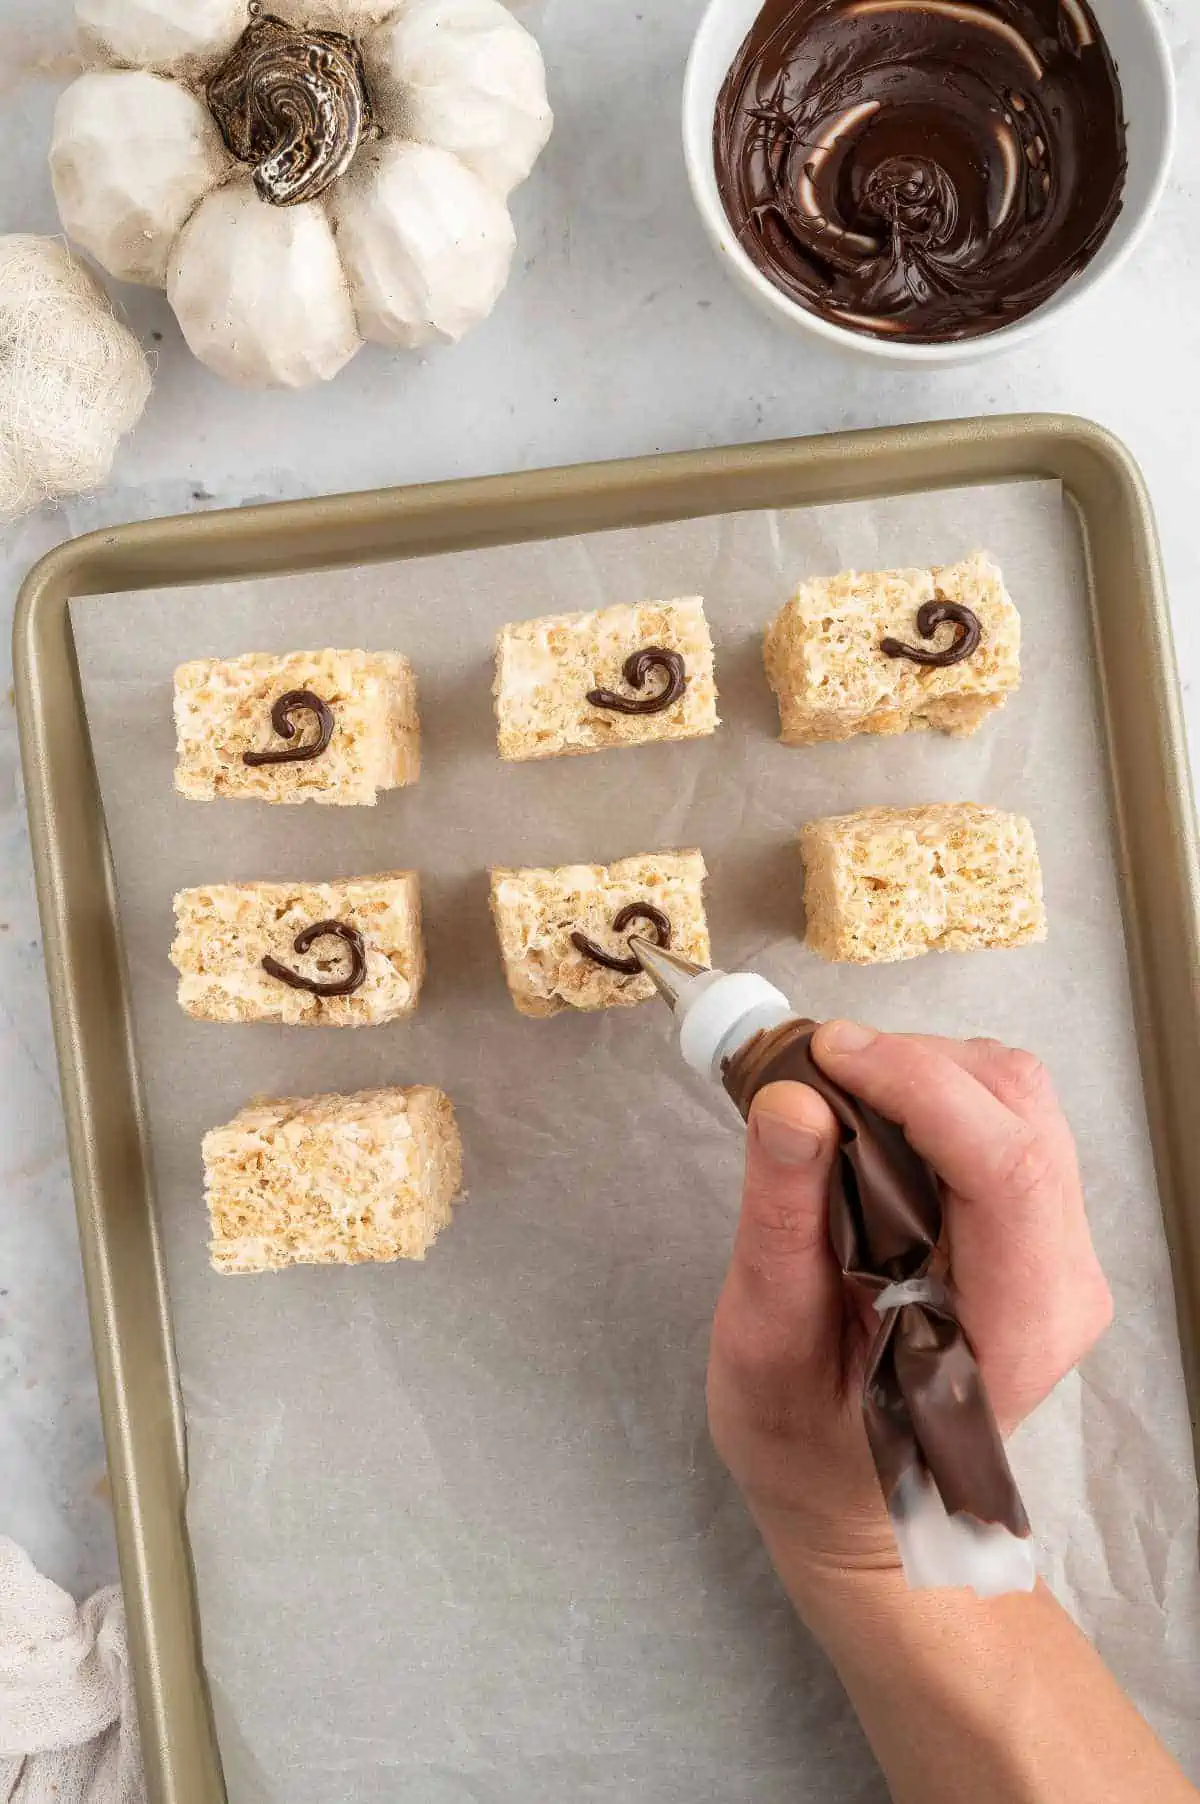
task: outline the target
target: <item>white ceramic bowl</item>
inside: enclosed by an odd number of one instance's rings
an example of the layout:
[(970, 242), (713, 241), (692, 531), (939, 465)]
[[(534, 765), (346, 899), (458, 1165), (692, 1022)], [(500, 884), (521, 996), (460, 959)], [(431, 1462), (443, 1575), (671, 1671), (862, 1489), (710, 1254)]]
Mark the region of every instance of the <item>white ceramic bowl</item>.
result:
[(1018, 348), (1076, 306), (1129, 258), (1153, 215), (1167, 179), (1176, 127), (1175, 79), (1169, 49), (1153, 0), (1091, 0), (1092, 8), (1117, 62), (1123, 89), (1128, 130), (1129, 170), (1124, 206), (1109, 237), (1091, 263), (1037, 311), (1016, 323), (977, 338), (931, 345), (871, 337), (830, 323), (790, 298), (756, 267), (733, 233), (721, 200), (714, 169), (713, 134), (716, 105), (726, 77), (761, 8), (762, 0), (710, 0), (694, 41), (685, 79), (683, 118), (684, 151), (692, 188), (702, 220), (726, 268), (764, 309), (786, 326), (858, 354), (896, 364), (954, 364)]

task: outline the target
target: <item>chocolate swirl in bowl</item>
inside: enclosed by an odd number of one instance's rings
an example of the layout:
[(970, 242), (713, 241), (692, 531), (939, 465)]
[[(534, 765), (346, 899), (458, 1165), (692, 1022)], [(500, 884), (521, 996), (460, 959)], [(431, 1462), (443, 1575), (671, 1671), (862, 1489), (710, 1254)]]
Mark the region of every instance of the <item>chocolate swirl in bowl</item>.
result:
[(779, 289), (828, 321), (865, 334), (929, 344), (979, 336), (1016, 322), (1048, 300), (1095, 257), (1120, 213), (1128, 165), (1122, 95), (1114, 60), (1084, 0), (768, 0), (723, 85), (715, 119), (715, 165), (724, 207), (745, 251)]

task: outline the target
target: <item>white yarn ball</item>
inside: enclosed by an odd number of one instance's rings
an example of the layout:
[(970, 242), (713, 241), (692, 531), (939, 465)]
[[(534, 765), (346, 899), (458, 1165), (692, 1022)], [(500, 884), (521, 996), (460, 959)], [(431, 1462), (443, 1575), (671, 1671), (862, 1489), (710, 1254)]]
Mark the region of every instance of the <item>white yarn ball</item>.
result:
[(136, 338), (115, 316), (103, 288), (60, 240), (29, 235), (0, 236), (0, 520), (13, 518), (52, 498), (61, 498), (101, 485), (109, 475), (120, 439), (139, 421), (151, 389), (150, 366)]

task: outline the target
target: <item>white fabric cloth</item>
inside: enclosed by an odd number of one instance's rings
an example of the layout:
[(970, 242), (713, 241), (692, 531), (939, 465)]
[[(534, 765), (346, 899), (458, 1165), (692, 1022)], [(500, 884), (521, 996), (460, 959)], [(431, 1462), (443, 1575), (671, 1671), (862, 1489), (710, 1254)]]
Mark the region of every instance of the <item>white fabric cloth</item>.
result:
[(145, 1798), (122, 1599), (116, 1587), (101, 1592), (82, 1606), (40, 1574), (26, 1554), (10, 1540), (0, 1536), (0, 1804), (144, 1804)]

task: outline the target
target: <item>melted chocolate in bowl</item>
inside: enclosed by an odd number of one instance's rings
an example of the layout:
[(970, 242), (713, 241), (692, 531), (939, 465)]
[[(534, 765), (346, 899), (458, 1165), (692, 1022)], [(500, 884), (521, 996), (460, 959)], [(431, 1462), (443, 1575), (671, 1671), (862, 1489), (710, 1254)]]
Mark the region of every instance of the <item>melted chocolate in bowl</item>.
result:
[(752, 261), (787, 295), (832, 323), (875, 336), (935, 343), (984, 335), (1019, 320), (1047, 301), (1094, 258), (1121, 212), (1128, 160), (1121, 88), (1111, 54), (1084, 0), (768, 0), (723, 85), (715, 120), (715, 170), (726, 213)]

